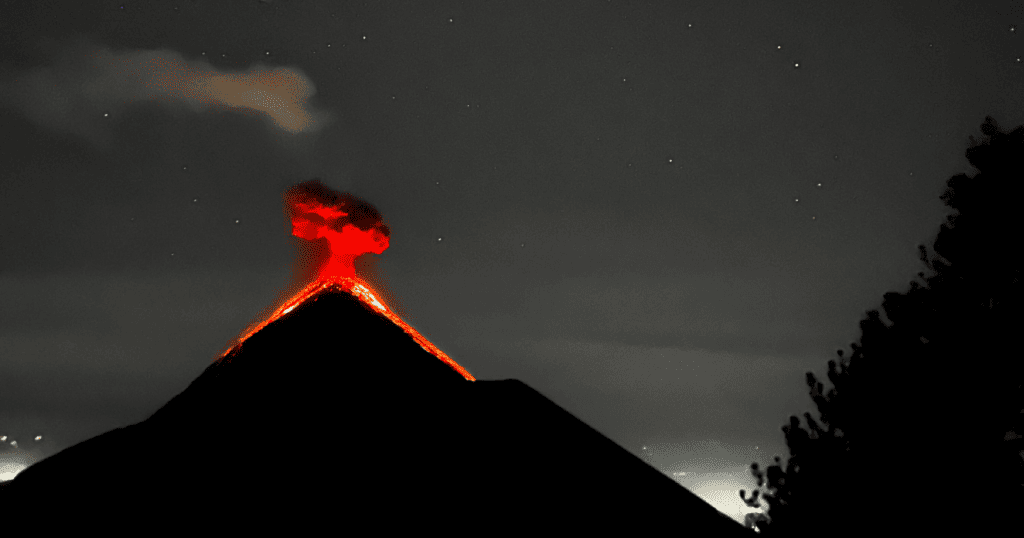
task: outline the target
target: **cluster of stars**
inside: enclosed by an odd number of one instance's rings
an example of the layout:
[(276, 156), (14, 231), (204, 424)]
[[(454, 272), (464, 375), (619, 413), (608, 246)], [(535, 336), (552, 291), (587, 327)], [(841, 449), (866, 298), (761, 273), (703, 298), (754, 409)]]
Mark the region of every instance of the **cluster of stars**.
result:
[[(1015, 34), (1018, 26), (1014, 24), (1009, 24), (1009, 31), (1011, 34)], [(1016, 56), (1016, 63), (1022, 63), (1022, 57)], [(801, 63), (795, 62), (793, 63), (794, 68), (799, 68)], [(779, 43), (776, 47), (776, 50), (782, 50), (783, 46)], [(687, 28), (692, 30), (693, 26), (692, 23), (687, 23)], [(450, 17), (447, 20), (450, 24), (454, 22), (454, 19)], [(361, 40), (367, 40), (367, 35), (361, 35)], [(265, 51), (265, 56), (271, 56), (271, 51)], [(222, 53), (221, 57), (226, 59), (226, 53)], [(336, 14), (332, 13), (331, 18), (337, 18)], [(933, 48), (933, 43), (928, 43), (929, 48)], [(330, 42), (325, 45), (329, 48), (332, 46)], [(179, 11), (179, 7), (174, 7), (175, 12)], [(124, 10), (124, 5), (120, 5), (120, 9)], [(200, 53), (205, 56), (207, 52), (204, 51)], [(312, 54), (316, 54), (316, 50), (312, 50)], [(621, 80), (626, 83), (626, 77)], [(610, 49), (614, 50), (613, 45)]]
[[(273, 54), (271, 50), (265, 48), (264, 53), (264, 57), (269, 57)], [(332, 48), (333, 44), (330, 42), (325, 43), (326, 48)], [(208, 53), (205, 51), (201, 51), (200, 55), (205, 57)], [(317, 54), (318, 51), (315, 49), (311, 49), (311, 54)], [(226, 53), (222, 53), (221, 56), (222, 58), (226, 58)], [(366, 41), (367, 36), (363, 34), (362, 39)], [(345, 47), (344, 42), (340, 47)]]
[[(1016, 24), (1011, 24), (1009, 27), (1009, 32), (1015, 35), (1017, 28)], [(776, 51), (781, 51), (783, 48), (783, 44), (776, 44)], [(793, 62), (793, 68), (800, 68), (800, 62)], [(271, 50), (265, 50), (264, 55), (269, 57), (271, 54)], [(446, 20), (450, 24), (454, 23), (454, 18), (450, 17)], [(667, 158), (668, 164), (674, 164), (674, 159), (672, 158)], [(627, 162), (627, 168), (633, 168), (633, 162)], [(192, 199), (192, 204), (198, 204), (198, 197)], [(360, 36), (363, 41), (367, 40), (368, 36), (364, 34)], [(622, 83), (628, 82), (628, 77), (622, 77)], [(693, 28), (693, 23), (687, 23), (686, 28)], [(329, 42), (325, 44), (327, 48), (332, 48), (332, 43)], [(1017, 63), (1021, 63), (1022, 59), (1019, 55), (1016, 59)], [(397, 95), (391, 95), (391, 100), (393, 101), (397, 99)], [(240, 224), (240, 219), (233, 219), (236, 225)], [(817, 189), (822, 187), (822, 183), (818, 182), (816, 185)], [(798, 198), (794, 198), (794, 203), (799, 203), (800, 199)], [(472, 108), (472, 104), (465, 104), (466, 108)], [(441, 242), (443, 238), (438, 236), (437, 242)], [(226, 53), (222, 53), (221, 57), (226, 59)], [(202, 51), (201, 54), (206, 57), (206, 51)], [(311, 54), (316, 54), (317, 50), (313, 50)], [(104, 113), (104, 117), (108, 117), (109, 113)], [(834, 155), (834, 159), (838, 160), (838, 155)], [(928, 46), (933, 47), (933, 43), (929, 43)], [(913, 176), (913, 172), (910, 172), (909, 176)], [(812, 216), (812, 220), (816, 220), (816, 217)], [(434, 183), (439, 186), (439, 181)], [(183, 170), (187, 170), (187, 167), (183, 167)], [(122, 4), (121, 9), (125, 9)], [(520, 246), (524, 246), (522, 242)], [(331, 17), (335, 16), (333, 13)], [(134, 216), (132, 220), (134, 223)]]
[[(1017, 27), (1014, 23), (1009, 26), (1009, 30), (1011, 34), (1015, 34)], [(1022, 57), (1017, 55), (1016, 59), (1016, 63), (1022, 63)]]
[[(201, 199), (195, 195), (191, 200), (191, 204), (197, 205)], [(239, 225), (241, 221), (240, 219), (234, 219), (234, 224)], [(182, 170), (186, 172), (188, 171), (187, 165), (183, 165)], [(169, 257), (176, 257), (176, 252), (171, 252)], [(136, 221), (136, 217), (131, 217), (130, 219), (131, 223)]]

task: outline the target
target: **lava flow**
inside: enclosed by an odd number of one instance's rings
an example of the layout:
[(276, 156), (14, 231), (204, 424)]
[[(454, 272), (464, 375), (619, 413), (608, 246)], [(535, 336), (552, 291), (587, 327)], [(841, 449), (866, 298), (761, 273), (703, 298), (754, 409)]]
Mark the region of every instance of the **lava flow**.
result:
[(315, 269), (316, 275), (309, 284), (286, 300), (268, 317), (245, 332), (221, 357), (225, 356), (235, 347), (266, 326), (289, 312), (322, 289), (335, 286), (352, 294), (400, 327), (424, 349), (456, 370), (467, 380), (476, 381), (471, 374), (405, 322), (380, 301), (366, 282), (356, 275), (354, 261), (358, 256), (369, 253), (380, 254), (389, 247), (389, 228), (384, 224), (378, 211), (370, 204), (346, 193), (337, 193), (315, 179), (291, 187), (284, 195), (285, 211), (292, 223), (292, 234), (308, 241), (326, 239), (329, 245), (329, 258)]

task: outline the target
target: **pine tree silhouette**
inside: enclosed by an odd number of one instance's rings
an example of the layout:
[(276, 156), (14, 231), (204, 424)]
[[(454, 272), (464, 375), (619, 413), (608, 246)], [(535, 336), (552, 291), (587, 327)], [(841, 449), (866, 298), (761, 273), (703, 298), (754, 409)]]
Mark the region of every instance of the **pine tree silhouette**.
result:
[(751, 464), (759, 486), (748, 499), (742, 489), (739, 494), (749, 506), (760, 507), (759, 496), (768, 503), (767, 515), (754, 513), (746, 522), (766, 536), (862, 536), (869, 532), (901, 530), (917, 535), (931, 532), (956, 535), (995, 536), (1017, 532), (1015, 518), (1024, 500), (1024, 404), (1021, 351), (1015, 332), (1021, 327), (1020, 284), (1021, 259), (1014, 240), (1020, 232), (1015, 205), (1020, 203), (1024, 172), (1024, 125), (1008, 133), (1001, 132), (992, 117), (986, 117), (980, 142), (971, 137), (966, 159), (980, 172), (971, 177), (961, 173), (949, 179), (941, 200), (953, 210), (936, 236), (931, 257), (923, 244), (918, 246), (920, 258), (931, 274), (920, 272), (905, 293), (884, 293), (882, 305), (887, 321), (874, 309), (860, 323), (862, 334), (849, 359), (830, 360), (828, 376), (833, 386), (826, 395), (812, 372), (806, 373), (810, 394), (822, 419), (820, 425), (806, 412), (807, 430), (794, 415), (783, 429), (790, 455), (784, 470), (778, 456), (766, 472)]

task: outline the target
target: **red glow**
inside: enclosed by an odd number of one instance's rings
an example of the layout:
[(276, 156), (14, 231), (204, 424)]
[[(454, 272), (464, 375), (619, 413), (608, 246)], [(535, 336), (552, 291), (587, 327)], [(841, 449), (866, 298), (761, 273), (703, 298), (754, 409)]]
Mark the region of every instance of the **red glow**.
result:
[(359, 256), (368, 253), (381, 254), (388, 248), (390, 230), (381, 220), (375, 208), (351, 196), (334, 193), (315, 180), (297, 185), (285, 194), (286, 213), (290, 215), (293, 235), (309, 241), (325, 238), (329, 245), (329, 258), (318, 270), (312, 281), (301, 290), (287, 299), (264, 320), (244, 332), (221, 357), (226, 356), (232, 349), (269, 324), (288, 313), (315, 293), (328, 287), (336, 286), (352, 294), (400, 327), (424, 349), (456, 370), (467, 380), (476, 381), (471, 374), (406, 323), (382, 302), (369, 284), (355, 274), (354, 260)]
[(331, 255), (329, 261), (320, 271), (320, 277), (325, 278), (336, 276), (355, 277), (354, 262), (356, 257), (368, 253), (380, 254), (389, 247), (389, 239), (377, 228), (363, 230), (351, 224), (345, 224), (340, 232), (328, 226), (328, 222), (348, 215), (347, 213), (331, 208), (313, 206), (308, 203), (300, 203), (295, 205), (299, 213), (292, 218), (293, 235), (308, 240), (313, 240), (323, 237), (329, 241)]

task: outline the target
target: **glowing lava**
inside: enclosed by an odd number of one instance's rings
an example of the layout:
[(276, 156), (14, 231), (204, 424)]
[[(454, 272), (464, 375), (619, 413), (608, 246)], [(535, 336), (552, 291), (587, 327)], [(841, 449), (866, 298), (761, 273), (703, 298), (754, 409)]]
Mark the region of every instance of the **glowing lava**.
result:
[(381, 301), (368, 284), (355, 274), (354, 261), (358, 256), (369, 253), (380, 254), (388, 248), (390, 232), (373, 206), (351, 195), (337, 193), (313, 179), (294, 186), (285, 193), (285, 211), (291, 220), (293, 235), (309, 241), (326, 239), (329, 245), (329, 257), (309, 284), (286, 300), (265, 320), (246, 331), (221, 357), (225, 356), (235, 347), (263, 328), (289, 312), (318, 292), (329, 287), (338, 287), (355, 296), (400, 327), (424, 349), (456, 370), (467, 380), (476, 381), (471, 374), (396, 315)]

